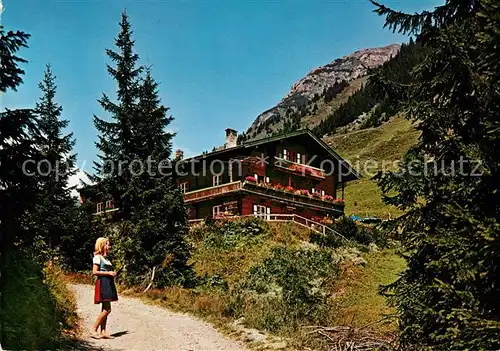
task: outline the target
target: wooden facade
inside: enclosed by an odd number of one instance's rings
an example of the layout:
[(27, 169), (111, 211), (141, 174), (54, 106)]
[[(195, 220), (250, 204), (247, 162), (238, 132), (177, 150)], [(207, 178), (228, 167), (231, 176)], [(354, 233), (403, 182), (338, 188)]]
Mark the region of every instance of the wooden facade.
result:
[[(344, 183), (360, 178), (359, 174), (344, 160), (318, 138), (308, 131), (299, 131), (292, 133), (244, 143), (239, 145), (228, 144), (222, 149), (213, 152), (182, 160), (177, 171), (176, 182), (183, 192), (189, 219), (194, 221), (211, 217), (258, 214), (262, 215), (281, 214), (294, 214), (314, 220), (325, 217), (338, 217), (344, 214)], [(96, 212), (116, 211), (112, 202), (97, 201)], [(82, 202), (87, 193), (81, 192)]]
[(188, 208), (188, 218), (193, 221), (210, 217), (220, 217), (236, 215), (267, 214), (297, 214), (306, 218), (315, 219), (326, 217), (338, 217), (344, 214), (344, 184), (349, 181), (359, 179), (359, 174), (344, 160), (320, 140), (308, 131), (303, 131), (247, 143), (184, 160), (185, 174), (176, 180), (185, 194), (185, 201)]

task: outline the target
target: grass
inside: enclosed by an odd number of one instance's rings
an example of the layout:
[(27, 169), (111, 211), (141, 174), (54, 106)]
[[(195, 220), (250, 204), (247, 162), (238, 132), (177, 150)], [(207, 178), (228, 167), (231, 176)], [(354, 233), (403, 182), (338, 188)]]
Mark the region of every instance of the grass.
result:
[[(367, 253), (364, 257), (368, 263), (363, 267), (348, 265), (344, 266), (342, 275), (335, 285), (331, 303), (332, 303), (334, 313), (330, 316), (332, 325), (349, 325), (358, 328), (380, 320), (386, 315), (395, 311), (386, 304), (385, 298), (378, 293), (379, 286), (388, 284), (395, 281), (400, 273), (405, 269), (405, 261), (393, 250), (388, 249), (378, 252)], [(395, 331), (396, 326), (391, 323), (380, 323), (372, 325), (372, 329), (383, 333)]]
[(338, 134), (326, 137), (325, 141), (344, 158), (350, 162), (353, 167), (359, 170), (362, 175), (362, 179), (348, 183), (345, 189), (346, 205), (345, 209), (346, 215), (374, 216), (385, 219), (395, 218), (403, 213), (396, 208), (385, 204), (382, 200), (382, 194), (377, 184), (371, 178), (379, 169), (394, 170), (396, 166), (395, 162), (401, 159), (409, 148), (417, 142), (419, 134), (412, 123), (401, 116), (397, 116), (377, 128), (372, 128), (350, 132), (345, 134)]
[(399, 115), (394, 117), (389, 121), (378, 127), (358, 130), (342, 134), (335, 134), (331, 136), (327, 136), (324, 140), (328, 144), (343, 157), (351, 162), (358, 160), (364, 161), (370, 159), (378, 162), (399, 160), (411, 146), (415, 144), (418, 138), (419, 134), (414, 125), (402, 116)]
[(2, 308), (0, 312), (0, 317), (2, 328), (2, 347), (9, 349), (56, 349), (69, 338), (75, 336), (78, 331), (78, 317), (76, 313), (76, 301), (74, 295), (68, 289), (64, 281), (62, 271), (54, 265), (47, 265), (43, 267), (35, 263), (35, 259), (27, 252), (20, 250), (14, 253), (9, 253), (4, 260), (5, 264), (2, 268), (2, 277), (4, 283), (2, 287)]
[(300, 245), (301, 241), (308, 241), (310, 232), (308, 229), (294, 225), (290, 223), (281, 224), (277, 223), (268, 223), (266, 234), (258, 240), (246, 241), (241, 245), (224, 250), (218, 248), (208, 247), (200, 240), (192, 240), (192, 244), (196, 248), (189, 262), (193, 265), (198, 276), (209, 276), (217, 274), (229, 284), (235, 283), (243, 278), (253, 264), (261, 262), (268, 257), (272, 247), (279, 245), (285, 245), (296, 248)]

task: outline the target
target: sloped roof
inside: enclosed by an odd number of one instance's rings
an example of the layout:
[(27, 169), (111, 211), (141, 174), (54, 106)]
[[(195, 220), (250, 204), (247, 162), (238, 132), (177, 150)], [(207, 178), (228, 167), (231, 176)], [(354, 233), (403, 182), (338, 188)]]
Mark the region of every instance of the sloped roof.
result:
[(292, 132), (285, 133), (259, 139), (247, 141), (233, 147), (227, 148), (220, 147), (214, 151), (184, 159), (183, 161), (186, 161), (204, 158), (211, 157), (223, 154), (227, 152), (241, 150), (273, 142), (300, 136), (307, 136), (322, 147), (329, 155), (340, 163), (347, 171), (345, 177), (345, 181), (360, 179), (361, 175), (345, 160), (329, 146), (308, 129), (303, 129)]

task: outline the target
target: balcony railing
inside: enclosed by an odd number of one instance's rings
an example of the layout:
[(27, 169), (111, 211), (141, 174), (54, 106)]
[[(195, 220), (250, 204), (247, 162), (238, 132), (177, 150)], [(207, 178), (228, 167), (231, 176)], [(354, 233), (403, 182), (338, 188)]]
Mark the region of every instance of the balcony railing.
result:
[(314, 167), (308, 165), (295, 162), (281, 158), (276, 158), (275, 166), (285, 171), (304, 176), (308, 176), (319, 179), (325, 179), (326, 176), (324, 171), (322, 169)]
[(333, 199), (333, 197), (329, 196), (322, 197), (318, 195), (312, 195), (308, 194), (303, 190), (299, 190), (289, 187), (284, 187), (280, 185), (275, 185), (267, 183), (258, 183), (246, 181), (243, 184), (243, 189), (248, 190), (265, 195), (276, 197), (281, 199), (288, 200), (298, 203), (307, 204), (324, 208), (332, 209), (343, 212), (345, 205), (343, 199)]
[(312, 196), (295, 189), (266, 183), (257, 183), (250, 181), (237, 181), (230, 183), (222, 184), (218, 186), (191, 191), (184, 194), (184, 199), (186, 203), (201, 201), (234, 192), (243, 191), (260, 194), (264, 196), (272, 197), (297, 203), (343, 212), (344, 208), (344, 202), (340, 199), (334, 199), (330, 196), (323, 197), (312, 195)]
[(216, 186), (201, 189), (188, 192), (184, 193), (184, 198), (185, 202), (189, 203), (190, 202), (208, 199), (223, 194), (237, 191), (241, 190), (242, 186), (241, 181), (235, 181), (235, 182), (223, 184)]

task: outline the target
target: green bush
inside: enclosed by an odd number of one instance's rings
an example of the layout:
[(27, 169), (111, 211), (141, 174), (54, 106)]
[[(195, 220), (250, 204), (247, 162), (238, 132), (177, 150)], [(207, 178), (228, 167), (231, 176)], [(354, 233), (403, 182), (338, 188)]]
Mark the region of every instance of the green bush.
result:
[(222, 278), (219, 274), (215, 274), (209, 276), (199, 277), (198, 279), (196, 291), (211, 291), (224, 292), (228, 291), (229, 287), (227, 281)]
[(345, 245), (345, 240), (339, 236), (329, 231), (328, 231), (324, 234), (322, 233), (312, 232), (310, 238), (310, 242), (318, 245), (323, 248), (327, 247), (332, 248), (338, 248), (344, 245)]
[(268, 228), (268, 224), (261, 219), (255, 218), (243, 219), (245, 220), (228, 221), (217, 223), (207, 225), (205, 234), (203, 238), (203, 243), (206, 248), (213, 248), (221, 250), (229, 250), (241, 245), (246, 245), (252, 242), (257, 242), (263, 238), (262, 234), (267, 232)]
[(327, 288), (338, 276), (339, 268), (332, 260), (331, 251), (324, 249), (302, 249), (296, 250), (281, 246), (272, 248), (270, 256), (261, 263), (254, 265), (250, 270), (245, 280), (235, 289), (236, 293), (230, 307), (230, 313), (245, 317), (246, 321), (254, 327), (274, 331), (290, 328), (296, 328), (300, 323), (320, 321), (325, 311), (327, 300)]
[[(342, 217), (329, 226), (335, 231), (340, 233), (349, 240), (362, 245), (367, 245), (374, 243), (380, 247), (387, 247), (387, 237), (386, 232), (374, 227), (368, 227), (356, 224), (355, 221), (348, 217)], [(317, 244), (322, 247), (338, 248), (346, 244), (339, 236), (327, 231), (325, 234), (317, 234), (311, 235), (310, 241)]]

